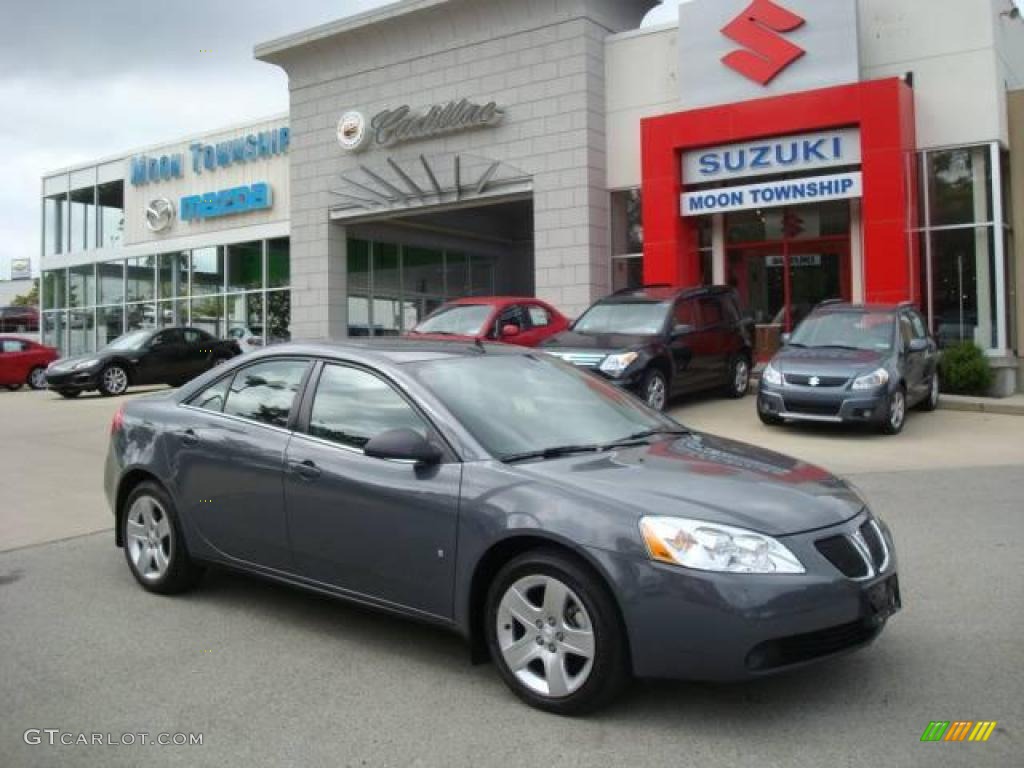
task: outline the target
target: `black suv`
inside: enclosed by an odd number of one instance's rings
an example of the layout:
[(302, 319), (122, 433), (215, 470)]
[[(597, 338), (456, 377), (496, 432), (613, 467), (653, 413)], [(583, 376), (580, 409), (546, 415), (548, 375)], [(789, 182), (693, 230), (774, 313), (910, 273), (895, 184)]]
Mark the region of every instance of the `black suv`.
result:
[(709, 286), (683, 289), (663, 284), (621, 291), (594, 303), (568, 330), (544, 342), (540, 348), (582, 368), (590, 369), (615, 383), (640, 395), (653, 409), (662, 410), (674, 394), (721, 388), (731, 397), (742, 397), (747, 391), (751, 369), (752, 349), (749, 331), (741, 316), (736, 292), (728, 287)]
[(831, 302), (819, 306), (803, 321), (762, 373), (757, 406), (761, 421), (771, 426), (787, 420), (830, 422), (857, 422), (873, 424), (884, 433), (895, 434), (902, 430), (908, 408), (918, 405), (924, 410), (935, 410), (939, 399), (938, 351), (922, 317), (912, 305), (859, 305)]

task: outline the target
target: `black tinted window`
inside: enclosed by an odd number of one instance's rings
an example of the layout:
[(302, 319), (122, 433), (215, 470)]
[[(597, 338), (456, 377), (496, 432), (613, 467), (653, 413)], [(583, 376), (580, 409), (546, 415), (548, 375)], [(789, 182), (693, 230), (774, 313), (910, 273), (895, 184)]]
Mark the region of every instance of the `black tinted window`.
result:
[(181, 343), (182, 340), (181, 331), (176, 329), (163, 331), (156, 335), (153, 339), (151, 346), (160, 346), (177, 343)]
[(207, 410), (221, 412), (223, 408), (231, 381), (231, 376), (222, 379), (204, 390), (194, 397), (189, 403), (193, 406)]
[(721, 305), (717, 299), (713, 298), (702, 298), (700, 301), (700, 310), (702, 323), (702, 327), (716, 327), (722, 324), (723, 320), (723, 314)]
[(307, 361), (289, 360), (274, 360), (253, 365), (238, 371), (232, 382), (224, 411), (229, 414), (280, 427), (286, 427), (304, 374), (309, 364)]
[(207, 333), (196, 329), (187, 329), (182, 332), (184, 337), (185, 342), (191, 345), (202, 343), (207, 343), (211, 342), (215, 339)]
[(311, 435), (350, 447), (362, 449), (370, 439), (386, 431), (402, 428), (411, 429), (427, 437), (426, 424), (405, 400), (385, 381), (363, 370), (333, 365), (324, 367), (313, 403), (309, 429)]

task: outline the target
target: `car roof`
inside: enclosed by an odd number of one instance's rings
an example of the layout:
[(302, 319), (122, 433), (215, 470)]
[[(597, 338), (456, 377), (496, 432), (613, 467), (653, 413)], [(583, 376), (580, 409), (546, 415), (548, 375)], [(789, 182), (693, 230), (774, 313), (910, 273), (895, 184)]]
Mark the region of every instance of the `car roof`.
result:
[(487, 356), (520, 356), (530, 354), (538, 354), (536, 350), (504, 344), (476, 344), (472, 342), (434, 341), (389, 337), (385, 338), (330, 340), (277, 344), (262, 351), (248, 355), (247, 360), (275, 356), (314, 356), (347, 359), (357, 358), (366, 360), (399, 365), (436, 360)]
[(511, 304), (524, 302), (546, 304), (546, 302), (535, 297), (515, 296), (475, 296), (471, 297), (463, 297), (445, 302), (445, 305), (490, 305), (494, 306)]
[(693, 298), (702, 296), (721, 295), (733, 293), (732, 287), (719, 285), (682, 287), (668, 284), (655, 284), (622, 290), (600, 299), (597, 304), (618, 303), (656, 303), (683, 298)]
[(913, 304), (862, 303), (840, 302), (832, 302), (830, 303), (821, 304), (814, 308), (814, 312), (884, 313), (892, 313), (906, 309), (917, 309)]

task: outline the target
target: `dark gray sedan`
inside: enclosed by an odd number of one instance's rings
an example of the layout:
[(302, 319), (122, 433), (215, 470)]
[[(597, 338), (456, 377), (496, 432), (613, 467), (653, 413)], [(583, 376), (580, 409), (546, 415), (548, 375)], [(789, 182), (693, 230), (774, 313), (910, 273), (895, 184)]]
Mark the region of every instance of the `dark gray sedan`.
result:
[(868, 645), (900, 606), (893, 538), (853, 488), (819, 468), (758, 448), (690, 431), (617, 388), (544, 353), (508, 347), (386, 341), (373, 344), (285, 345), (237, 359), (178, 390), (125, 403), (113, 423), (104, 485), (116, 518), (116, 538), (137, 581), (149, 591), (174, 594), (193, 585), (207, 564), (225, 566), (449, 627), (467, 638), (476, 660), (492, 658), (507, 684), (529, 704), (558, 713), (584, 712), (609, 701), (631, 676), (722, 680), (751, 678)]

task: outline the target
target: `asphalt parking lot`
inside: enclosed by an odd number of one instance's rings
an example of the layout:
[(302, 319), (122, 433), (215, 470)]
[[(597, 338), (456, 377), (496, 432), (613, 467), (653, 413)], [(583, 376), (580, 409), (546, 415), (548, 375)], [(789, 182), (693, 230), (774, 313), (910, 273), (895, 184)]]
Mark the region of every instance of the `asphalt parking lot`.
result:
[[(179, 598), (157, 598), (138, 589), (113, 541), (100, 483), (108, 423), (119, 401), (86, 396), (74, 401), (26, 391), (0, 394), (0, 681), (0, 766), (73, 765), (410, 765), (414, 766), (547, 765), (853, 766), (1020, 765), (1020, 725), (1024, 716), (1024, 551), (1019, 547), (1024, 481), (1024, 418), (943, 411), (912, 415), (903, 434), (894, 438), (827, 428), (768, 429), (756, 421), (752, 398), (737, 402), (707, 399), (680, 403), (675, 414), (688, 425), (774, 447), (851, 476), (894, 530), (900, 554), (904, 608), (871, 649), (793, 674), (732, 686), (640, 682), (614, 708), (582, 721), (557, 718), (526, 709), (506, 690), (490, 666), (471, 666), (461, 642), (443, 632), (235, 575), (211, 572), (198, 591)], [(54, 746), (25, 744), (24, 733), (30, 728), (92, 733), (203, 733), (202, 746)], [(920, 743), (929, 720), (984, 720), (1000, 722), (988, 743)]]

